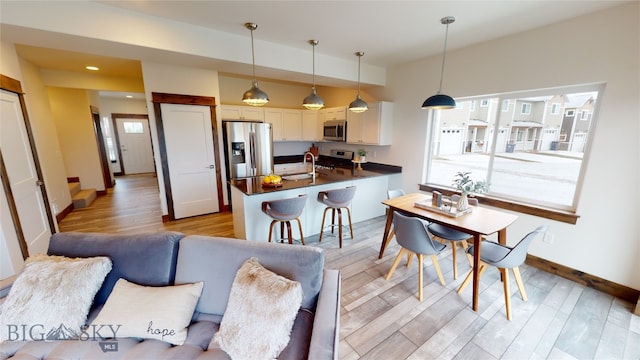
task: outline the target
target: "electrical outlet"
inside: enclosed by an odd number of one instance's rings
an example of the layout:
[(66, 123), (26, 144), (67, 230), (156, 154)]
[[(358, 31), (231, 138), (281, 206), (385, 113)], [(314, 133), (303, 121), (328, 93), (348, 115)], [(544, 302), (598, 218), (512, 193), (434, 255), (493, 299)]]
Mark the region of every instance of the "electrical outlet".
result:
[(543, 242), (547, 243), (548, 244), (554, 244), (555, 240), (555, 235), (551, 233), (545, 233), (543, 238)]

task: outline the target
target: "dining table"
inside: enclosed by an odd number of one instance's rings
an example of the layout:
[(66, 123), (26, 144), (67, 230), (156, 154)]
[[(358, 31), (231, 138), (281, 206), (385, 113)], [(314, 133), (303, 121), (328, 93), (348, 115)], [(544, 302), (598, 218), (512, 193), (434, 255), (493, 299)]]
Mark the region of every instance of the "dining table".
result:
[(472, 307), (474, 311), (478, 311), (478, 300), (480, 275), (479, 270), (482, 239), (487, 236), (496, 233), (500, 244), (506, 245), (507, 235), (507, 227), (517, 219), (517, 215), (480, 206), (471, 206), (470, 212), (457, 216), (453, 213), (448, 213), (438, 208), (427, 206), (418, 207), (415, 203), (431, 204), (431, 195), (426, 193), (412, 193), (382, 201), (388, 207), (386, 223), (378, 258), (382, 258), (385, 250), (391, 239), (389, 235), (393, 221), (393, 213), (399, 212), (407, 216), (417, 217), (433, 223), (437, 223), (450, 228), (467, 233), (473, 237), (473, 294)]

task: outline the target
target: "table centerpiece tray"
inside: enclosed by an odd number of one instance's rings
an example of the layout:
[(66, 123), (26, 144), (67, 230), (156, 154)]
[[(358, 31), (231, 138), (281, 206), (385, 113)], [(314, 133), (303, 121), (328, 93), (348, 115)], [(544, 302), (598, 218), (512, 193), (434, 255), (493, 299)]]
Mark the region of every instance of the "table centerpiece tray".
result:
[(431, 199), (428, 199), (415, 202), (414, 205), (416, 207), (441, 214), (451, 217), (459, 217), (470, 213), (473, 211), (472, 207), (462, 211), (459, 211), (453, 203), (447, 201), (443, 201), (443, 206), (439, 207), (432, 205)]

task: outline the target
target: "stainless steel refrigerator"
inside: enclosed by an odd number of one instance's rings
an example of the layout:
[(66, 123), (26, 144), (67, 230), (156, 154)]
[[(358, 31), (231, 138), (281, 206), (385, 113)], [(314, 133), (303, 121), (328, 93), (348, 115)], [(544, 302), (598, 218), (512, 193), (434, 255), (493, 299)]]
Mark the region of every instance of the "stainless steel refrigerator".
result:
[(272, 128), (270, 123), (223, 121), (225, 150), (227, 162), (227, 174), (229, 179), (234, 179), (252, 177), (267, 175), (273, 172), (274, 165), (273, 154)]

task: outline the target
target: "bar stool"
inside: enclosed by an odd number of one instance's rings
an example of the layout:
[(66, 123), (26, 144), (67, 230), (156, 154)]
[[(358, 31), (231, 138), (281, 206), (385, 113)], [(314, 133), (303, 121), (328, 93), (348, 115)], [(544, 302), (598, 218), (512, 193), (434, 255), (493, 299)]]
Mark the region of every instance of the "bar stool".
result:
[(286, 223), (289, 244), (293, 244), (293, 240), (291, 228), (290, 220), (296, 220), (298, 223), (302, 245), (305, 245), (301, 223), (299, 218), (304, 208), (308, 196), (304, 194), (294, 198), (282, 199), (262, 202), (262, 211), (273, 219), (270, 225), (269, 232), (269, 242), (271, 242), (272, 234), (274, 225), (279, 222), (281, 226), (281, 243), (284, 239), (284, 227)]
[(345, 188), (325, 191), (322, 191), (318, 193), (317, 201), (327, 206), (323, 213), (323, 217), (319, 239), (319, 242), (321, 242), (324, 229), (325, 218), (328, 210), (332, 210), (332, 217), (331, 230), (332, 234), (335, 226), (335, 213), (338, 212), (338, 227), (339, 247), (342, 248), (342, 214), (341, 209), (345, 208), (347, 211), (349, 223), (350, 234), (352, 239), (354, 238), (353, 233), (351, 217), (349, 205), (355, 194), (356, 188), (355, 186), (350, 186)]

